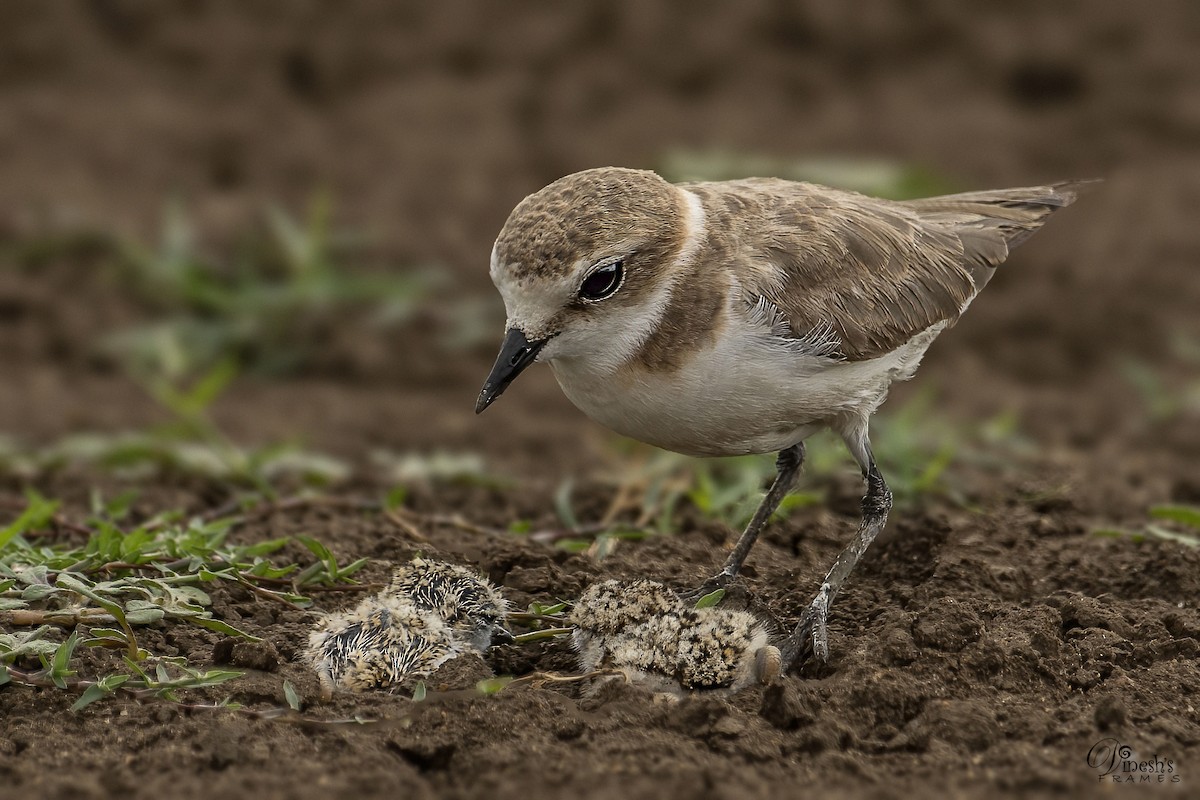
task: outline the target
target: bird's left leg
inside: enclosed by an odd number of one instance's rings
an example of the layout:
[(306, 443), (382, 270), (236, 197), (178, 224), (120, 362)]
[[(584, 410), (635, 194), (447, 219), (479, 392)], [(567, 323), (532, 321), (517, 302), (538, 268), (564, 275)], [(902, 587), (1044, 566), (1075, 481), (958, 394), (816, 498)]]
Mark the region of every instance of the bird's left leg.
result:
[(794, 487), (803, 465), (805, 454), (805, 443), (801, 442), (781, 451), (776, 460), (776, 477), (720, 571), (710, 578), (695, 591), (688, 593), (687, 597), (699, 597), (727, 586), (738, 576), (751, 549), (761, 532), (784, 499)]
[(830, 607), (836, 595), (862, 556), (886, 524), (888, 514), (892, 506), (892, 496), (874, 460), (864, 426), (842, 435), (862, 470), (867, 484), (867, 492), (862, 501), (862, 519), (854, 539), (840, 554), (825, 578), (816, 596), (803, 613), (797, 626), (789, 637), (780, 644), (784, 672), (798, 662), (813, 654), (824, 661), (829, 657), (826, 624)]

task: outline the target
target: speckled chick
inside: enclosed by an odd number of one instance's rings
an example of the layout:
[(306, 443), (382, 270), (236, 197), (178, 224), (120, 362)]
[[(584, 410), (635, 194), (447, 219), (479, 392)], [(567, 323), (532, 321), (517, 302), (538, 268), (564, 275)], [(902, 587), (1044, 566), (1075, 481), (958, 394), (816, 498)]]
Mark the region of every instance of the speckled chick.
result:
[(631, 680), (659, 691), (734, 690), (760, 682), (771, 682), (780, 672), (780, 652), (768, 643), (769, 633), (766, 626), (749, 612), (716, 608), (694, 609), (662, 583), (643, 579), (627, 582), (611, 580), (590, 586), (578, 600), (569, 618), (576, 629), (573, 638), (583, 672), (604, 668), (622, 670)]
[(307, 655), (321, 679), (323, 699), (328, 699), (337, 688), (355, 691), (390, 688), (409, 677), (428, 675), (449, 660), (467, 652), (483, 652), (496, 640), (512, 639), (503, 626), (507, 603), (488, 582), (460, 566), (417, 558), (397, 569), (390, 584), (381, 592), (365, 599), (351, 612), (331, 614), (320, 621), (310, 637)]
[(461, 651), (455, 647), (449, 627), (432, 612), (419, 610), (408, 598), (381, 593), (366, 599), (350, 612), (331, 614), (324, 618), (310, 635), (307, 655), (320, 677), (323, 699), (329, 699), (336, 688), (357, 691), (391, 688), (408, 676), (429, 674)]
[(416, 558), (396, 570), (386, 592), (408, 598), (420, 609), (434, 612), (449, 628), (456, 644), (482, 652), (497, 641), (511, 641), (511, 636), (503, 626), (507, 609), (507, 603), (496, 588), (483, 578), (462, 566)]
[(765, 625), (749, 612), (714, 608), (688, 610), (683, 614), (677, 653), (677, 678), (684, 689), (741, 688), (757, 682), (769, 683), (777, 677), (781, 669), (778, 650), (768, 644), (769, 634)]
[(568, 619), (574, 627), (573, 643), (580, 655), (581, 670), (589, 672), (606, 665), (642, 670), (658, 668), (662, 672), (669, 671), (669, 664), (662, 659), (672, 660), (673, 642), (677, 634), (678, 615), (685, 608), (679, 597), (665, 585), (648, 579), (639, 579), (632, 581), (609, 580), (589, 586), (575, 604)]

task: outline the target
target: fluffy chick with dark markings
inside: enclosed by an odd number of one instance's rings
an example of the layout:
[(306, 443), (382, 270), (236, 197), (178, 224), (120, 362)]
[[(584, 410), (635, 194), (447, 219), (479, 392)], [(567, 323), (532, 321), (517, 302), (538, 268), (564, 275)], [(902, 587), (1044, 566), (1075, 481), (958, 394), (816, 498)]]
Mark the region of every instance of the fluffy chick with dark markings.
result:
[(324, 616), (310, 636), (306, 657), (320, 676), (323, 699), (329, 699), (336, 688), (354, 691), (391, 688), (409, 677), (426, 676), (451, 659), (468, 652), (482, 652), (495, 643), (512, 640), (503, 624), (508, 605), (496, 588), (464, 567), (418, 558), (396, 569), (388, 588), (365, 599), (352, 611)]
[(768, 643), (769, 629), (749, 612), (717, 608), (694, 609), (662, 583), (644, 579), (627, 582), (612, 580), (592, 585), (579, 597), (568, 619), (575, 627), (573, 643), (579, 653), (580, 670), (615, 669), (624, 673), (632, 680), (660, 691), (676, 693), (687, 690), (737, 690), (756, 683), (768, 683), (780, 674), (780, 652)]

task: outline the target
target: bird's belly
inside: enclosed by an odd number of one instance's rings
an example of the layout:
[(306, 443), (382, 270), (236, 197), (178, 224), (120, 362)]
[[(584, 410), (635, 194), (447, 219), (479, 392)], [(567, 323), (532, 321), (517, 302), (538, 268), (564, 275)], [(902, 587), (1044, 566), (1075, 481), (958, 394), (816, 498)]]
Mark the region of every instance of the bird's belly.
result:
[(803, 439), (813, 431), (791, 419), (769, 419), (765, 416), (748, 413), (753, 409), (746, 405), (730, 406), (710, 398), (700, 398), (644, 386), (618, 392), (580, 391), (577, 385), (563, 384), (564, 391), (574, 404), (595, 421), (620, 434), (669, 450), (695, 456), (724, 456), (778, 451)]
[(631, 364), (608, 374), (590, 370), (585, 360), (556, 360), (551, 363), (559, 383), (567, 397), (592, 419), (621, 434), (663, 448), (691, 455), (720, 456), (773, 452), (800, 442), (821, 428), (847, 417), (868, 418), (886, 397), (891, 382), (910, 378), (930, 343), (945, 325), (937, 324), (893, 352), (867, 361), (849, 362), (802, 354), (751, 335), (729, 337), (674, 370), (662, 372)]
[(686, 369), (664, 374), (637, 370), (623, 370), (611, 375), (591, 375), (570, 365), (552, 362), (557, 379), (568, 398), (592, 419), (620, 434), (669, 450), (697, 456), (724, 456), (778, 451), (803, 440), (822, 427), (826, 419), (862, 398), (830, 396), (828, 380), (805, 380), (794, 372), (781, 372), (761, 363), (709, 364), (706, 368)]

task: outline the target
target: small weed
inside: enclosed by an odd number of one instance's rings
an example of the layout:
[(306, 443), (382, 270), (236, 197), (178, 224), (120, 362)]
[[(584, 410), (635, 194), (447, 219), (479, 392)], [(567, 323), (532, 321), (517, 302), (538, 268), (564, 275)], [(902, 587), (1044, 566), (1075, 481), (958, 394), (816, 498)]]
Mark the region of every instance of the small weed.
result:
[(226, 360), (187, 385), (158, 374), (143, 375), (139, 382), (173, 419), (144, 432), (76, 434), (35, 450), (25, 450), (10, 440), (0, 439), (0, 471), (29, 478), (71, 467), (86, 466), (101, 468), (127, 479), (144, 478), (164, 471), (249, 486), (265, 497), (275, 497), (274, 484), (283, 479), (297, 480), (309, 486), (325, 486), (346, 480), (352, 471), (348, 465), (327, 455), (307, 451), (292, 443), (275, 443), (247, 450), (238, 446), (214, 423), (209, 409), (236, 376), (236, 365)]
[(566, 602), (558, 602), (551, 604), (545, 604), (534, 601), (530, 604), (526, 612), (509, 612), (508, 617), (509, 622), (523, 625), (532, 628), (529, 632), (513, 636), (513, 642), (522, 643), (560, 637), (571, 633), (574, 629), (568, 626), (564, 613), (570, 605)]
[(405, 486), (417, 484), (449, 483), (497, 488), (510, 488), (512, 483), (489, 471), (482, 456), (478, 453), (437, 451), (430, 453), (407, 452), (399, 453), (380, 449), (371, 453), (371, 460), (383, 480)]
[[(198, 669), (183, 659), (155, 655), (140, 646), (137, 629), (152, 625), (190, 624), (226, 636), (255, 640), (253, 636), (212, 615), (208, 584), (237, 583), (260, 597), (298, 607), (311, 606), (306, 590), (349, 583), (366, 558), (341, 566), (323, 544), (305, 536), (300, 541), (316, 558), (312, 564), (276, 563), (271, 559), (292, 540), (278, 539), (250, 544), (231, 544), (226, 540), (238, 517), (180, 522), (171, 514), (127, 529), (103, 511), (80, 527), (89, 534), (83, 545), (44, 545), (38, 540), (56, 522), (58, 504), (31, 492), (25, 510), (0, 533), (0, 619), (12, 627), (33, 630), (0, 633), (0, 680), (82, 691), (76, 709), (119, 690), (176, 700), (176, 690), (216, 685), (241, 675), (236, 671)], [(86, 681), (75, 679), (74, 655), (78, 646), (119, 652), (124, 670)], [(67, 638), (57, 642), (52, 635), (56, 629), (70, 629)], [(35, 658), (41, 668), (22, 667)]]
[(1146, 415), (1151, 422), (1164, 422), (1189, 414), (1200, 414), (1200, 341), (1179, 335), (1170, 342), (1169, 349), (1178, 366), (1168, 370), (1152, 367), (1143, 360), (1131, 358), (1124, 359), (1120, 366), (1125, 379), (1137, 392), (1141, 398)]
[(499, 693), (513, 681), (513, 677), (509, 676), (501, 676), (479, 681), (476, 685), (476, 690), (483, 695), (493, 695)]
[(303, 703), (303, 699), (290, 681), (284, 680), (283, 685), (283, 689), (285, 700), (290, 708), (294, 711), (298, 712), (302, 710)]
[(355, 258), (362, 242), (331, 231), (331, 205), (327, 194), (318, 193), (311, 203), (307, 218), (302, 224), (277, 207), (268, 212), (265, 229), (254, 232), (231, 262), (223, 262), (205, 255), (198, 246), (181, 203), (171, 203), (165, 211), (160, 242), (154, 247), (126, 241), (116, 247), (121, 268), (137, 298), (160, 316), (158, 321), (115, 334), (106, 345), (137, 373), (162, 374), (175, 381), (210, 370), (218, 363), (231, 361), (239, 367), (275, 374), (287, 373), (304, 364), (332, 313), (359, 309), (381, 327), (407, 322), (430, 290), (431, 275), (414, 271), (379, 270), (369, 273), (344, 268), (344, 262)]
[(1200, 547), (1200, 507), (1170, 504), (1151, 507), (1149, 512), (1150, 518), (1176, 526), (1168, 527), (1161, 524), (1148, 523), (1138, 530), (1132, 531), (1117, 529), (1099, 529), (1094, 532), (1097, 536), (1128, 538), (1136, 542), (1152, 539), (1157, 539), (1176, 542), (1191, 547)]
[(725, 589), (718, 589), (699, 598), (696, 602), (694, 608), (698, 610), (717, 606), (725, 596)]
[[(588, 533), (583, 537), (558, 539), (559, 547), (596, 554), (613, 540), (644, 538), (649, 532), (673, 532), (681, 503), (687, 503), (705, 518), (740, 530), (748, 523), (776, 474), (774, 459), (768, 456), (748, 456), (714, 459), (693, 459), (623, 439), (613, 439), (609, 456), (616, 490), (606, 512), (594, 523), (581, 520), (572, 498), (573, 482), (564, 480), (556, 493), (555, 505), (559, 518), (569, 530)], [(1008, 463), (1022, 447), (1014, 415), (1002, 415), (980, 426), (947, 425), (933, 410), (934, 393), (927, 391), (875, 417), (872, 430), (876, 458), (900, 507), (911, 505), (928, 496), (943, 496), (963, 504), (965, 498), (950, 479), (949, 465), (960, 458), (989, 466)], [(835, 472), (849, 468), (857, 475), (857, 468), (842, 442), (830, 434), (815, 436), (806, 443), (806, 458), (801, 487), (823, 484)], [(786, 497), (772, 519), (784, 519), (797, 509), (822, 503), (824, 491), (799, 488)]]

